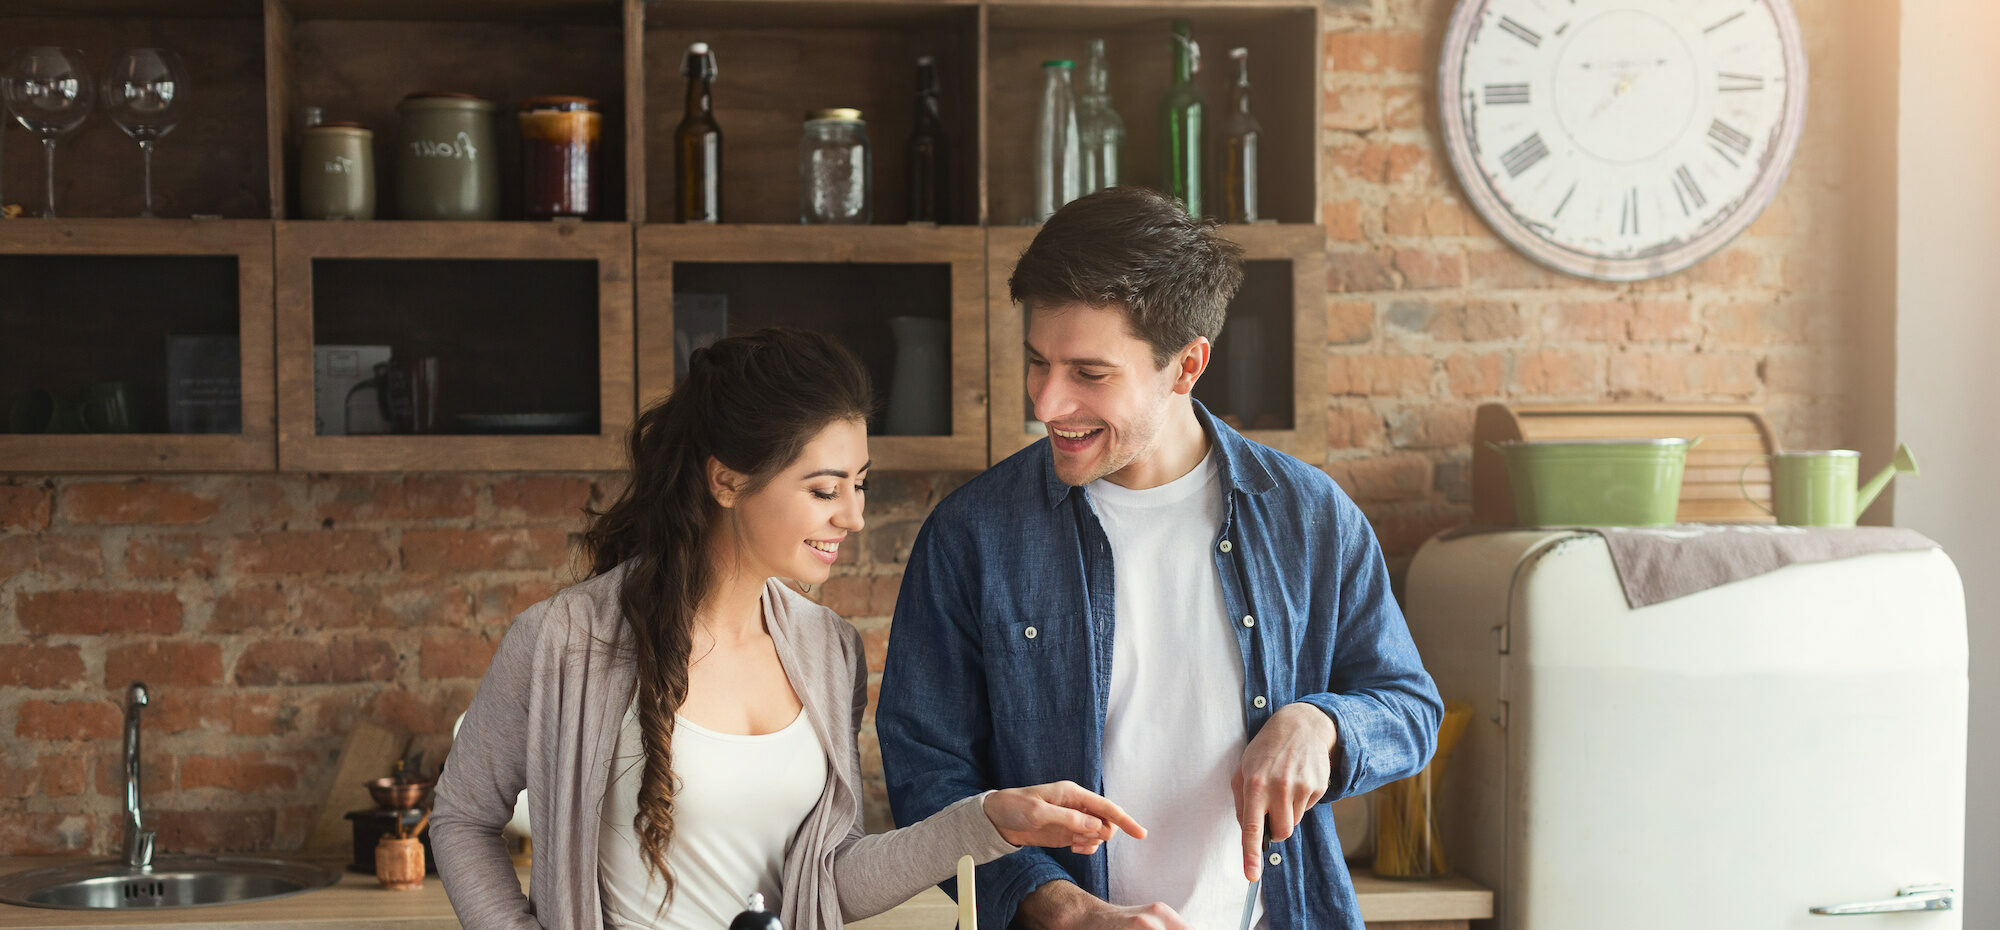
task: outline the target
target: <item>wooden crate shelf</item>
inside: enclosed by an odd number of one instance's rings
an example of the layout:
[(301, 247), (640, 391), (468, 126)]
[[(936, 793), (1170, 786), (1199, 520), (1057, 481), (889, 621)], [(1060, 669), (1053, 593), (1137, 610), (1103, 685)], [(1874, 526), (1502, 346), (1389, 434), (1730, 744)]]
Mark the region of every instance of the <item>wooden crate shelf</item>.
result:
[[(177, 51), (187, 64), (189, 91), (184, 112), (176, 128), (157, 142), (153, 158), (154, 213), (161, 218), (185, 218), (195, 215), (261, 219), (270, 216), (265, 138), (265, 91), (262, 10), (259, 0), (201, 0), (149, 3), (126, 0), (28, 0), (0, 5), (0, 32), (7, 46), (50, 45), (79, 49), (92, 80), (99, 80), (121, 50), (154, 45)], [(57, 138), (55, 179), (58, 216), (66, 218), (136, 218), (142, 206), (142, 161), (139, 146), (109, 119), (99, 101), (79, 128)], [(6, 177), (0, 200), (21, 204), (38, 217), (44, 206), (42, 144), (7, 113), (4, 138)]]
[(887, 319), (901, 314), (949, 320), (951, 431), (947, 436), (870, 436), (871, 453), (877, 470), (976, 469), (986, 464), (986, 292), (984, 231), (974, 228), (936, 227), (675, 226), (651, 224), (638, 231), (638, 380), (642, 408), (667, 395), (675, 382), (675, 291), (696, 284), (726, 293), (730, 303), (729, 330), (735, 333), (765, 325), (787, 325), (829, 332), (856, 352), (871, 370), (878, 397), (887, 402), (894, 355)]
[[(1105, 39), (1113, 104), (1129, 133), (1122, 163), (1124, 183), (1161, 186), (1160, 101), (1172, 78), (1171, 23), (1177, 17), (1189, 18), (1202, 53), (1196, 83), (1204, 98), (1211, 149), (1230, 98), (1230, 48), (1249, 48), (1253, 106), (1262, 126), (1260, 217), (1290, 225), (1317, 222), (1320, 149), (1320, 37), (1316, 5), (1241, 3), (1122, 3), (992, 2), (987, 22), (986, 86), (988, 222), (995, 226), (1017, 225), (1033, 215), (1035, 131), (1041, 91), (1041, 61), (1075, 59), (1080, 81), (1087, 39)], [(1210, 193), (1207, 208), (1214, 212), (1220, 200)], [(1203, 152), (1204, 162), (1214, 165), (1213, 152)], [(1206, 189), (1217, 190), (1212, 177)]]
[(301, 106), (320, 106), (327, 121), (354, 120), (372, 130), (378, 196), (376, 218), (395, 219), (397, 104), (413, 91), (448, 91), (474, 94), (496, 104), (495, 136), (499, 157), (501, 219), (519, 219), (521, 208), (517, 106), (524, 98), (550, 94), (585, 96), (597, 100), (604, 117), (598, 171), (605, 220), (626, 219), (626, 86), (624, 22), (618, 0), (426, 0), (417, 3), (386, 0), (266, 0), (272, 172), (270, 199), (279, 217), (296, 216), (297, 158)]
[(694, 1), (649, 6), (644, 29), (645, 94), (652, 107), (647, 127), (647, 220), (669, 222), (675, 214), (674, 133), (682, 114), (686, 80), (679, 74), (683, 52), (694, 41), (706, 41), (714, 52), (719, 71), (714, 103), (724, 139), (723, 220), (735, 224), (798, 223), (798, 150), (806, 110), (851, 106), (862, 110), (870, 142), (874, 218), (877, 225), (899, 225), (907, 219), (905, 146), (913, 119), (916, 58), (932, 54), (941, 68), (953, 195), (950, 222), (973, 225), (979, 223), (977, 137), (979, 75), (978, 8), (971, 4), (894, 2), (876, 3)]
[[(286, 222), (277, 226), (279, 459), (282, 469), (314, 471), (453, 470), (609, 470), (623, 466), (622, 440), (633, 419), (632, 234), (628, 224), (390, 223)], [(515, 412), (489, 409), (496, 401), (533, 404), (553, 396), (562, 410), (594, 403), (597, 426), (586, 435), (320, 435), (314, 424), (313, 346), (318, 338), (340, 345), (359, 333), (402, 334), (417, 354), (439, 356), (446, 429), (453, 429), (451, 414)], [(319, 298), (332, 293), (315, 276), (340, 270), (320, 263), (381, 260), (435, 265), (436, 281), (421, 275), (352, 281), (338, 292), (343, 306), (320, 308)], [(554, 306), (550, 288), (575, 283), (578, 265), (595, 286), (595, 300)], [(551, 328), (574, 329), (579, 314), (595, 331), (594, 345), (575, 346), (574, 339), (547, 341)], [(482, 327), (478, 347), (463, 342), (466, 327)], [(595, 378), (573, 385), (581, 365), (595, 368)], [(360, 325), (335, 319), (341, 313), (362, 315)], [(423, 316), (439, 316), (426, 330)], [(520, 412), (558, 412), (531, 407)]]
[[(0, 295), (0, 339), (12, 357), (0, 370), (0, 403), (10, 404), (31, 386), (67, 394), (90, 382), (120, 380), (132, 384), (141, 434), (0, 435), (0, 470), (12, 472), (143, 472), (268, 470), (275, 465), (272, 335), (272, 243), (269, 223), (251, 221), (131, 220), (0, 221), (0, 266), (8, 267), (8, 285)], [(240, 349), (241, 432), (232, 434), (175, 434), (165, 432), (167, 335), (236, 335)]]

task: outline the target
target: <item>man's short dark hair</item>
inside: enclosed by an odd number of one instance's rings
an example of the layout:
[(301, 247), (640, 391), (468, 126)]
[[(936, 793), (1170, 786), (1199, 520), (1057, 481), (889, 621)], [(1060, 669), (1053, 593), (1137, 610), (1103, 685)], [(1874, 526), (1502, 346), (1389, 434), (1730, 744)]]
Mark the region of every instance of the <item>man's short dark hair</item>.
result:
[(1019, 260), (1009, 282), (1011, 300), (1021, 303), (1026, 311), (1072, 303), (1123, 307), (1131, 333), (1151, 345), (1156, 366), (1164, 367), (1176, 353), (1200, 336), (1214, 341), (1223, 327), (1227, 305), (1242, 283), (1241, 247), (1217, 236), (1214, 221), (1191, 217), (1177, 201), (1142, 187), (1114, 187), (1072, 201), (1049, 218)]

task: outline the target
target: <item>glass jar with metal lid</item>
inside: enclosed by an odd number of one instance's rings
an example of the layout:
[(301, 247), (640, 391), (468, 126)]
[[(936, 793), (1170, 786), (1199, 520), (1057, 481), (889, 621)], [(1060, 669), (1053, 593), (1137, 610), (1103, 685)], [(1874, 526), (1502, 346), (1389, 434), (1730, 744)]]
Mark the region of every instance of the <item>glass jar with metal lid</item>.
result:
[(557, 217), (592, 217), (598, 214), (602, 194), (598, 168), (602, 118), (594, 99), (574, 96), (539, 96), (522, 101), (517, 114), (521, 136), (522, 210), (527, 219), (549, 219)]
[(459, 93), (419, 93), (406, 96), (398, 106), (401, 122), (395, 178), (398, 217), (410, 220), (493, 220), (499, 217), (498, 151), (494, 143), (494, 104), (472, 95)]
[(869, 140), (860, 109), (836, 108), (811, 111), (806, 116), (799, 155), (801, 223), (808, 224), (869, 224), (872, 219), (872, 188)]

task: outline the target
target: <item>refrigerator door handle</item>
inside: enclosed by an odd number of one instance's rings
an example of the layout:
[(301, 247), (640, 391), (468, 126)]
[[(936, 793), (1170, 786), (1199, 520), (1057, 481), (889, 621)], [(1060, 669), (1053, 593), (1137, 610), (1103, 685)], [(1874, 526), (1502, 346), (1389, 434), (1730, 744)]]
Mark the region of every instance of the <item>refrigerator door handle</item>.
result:
[(1814, 907), (1809, 909), (1814, 915), (1841, 916), (1913, 911), (1950, 910), (1954, 908), (1956, 889), (1946, 884), (1924, 884), (1910, 886), (1900, 889), (1895, 898), (1878, 901)]

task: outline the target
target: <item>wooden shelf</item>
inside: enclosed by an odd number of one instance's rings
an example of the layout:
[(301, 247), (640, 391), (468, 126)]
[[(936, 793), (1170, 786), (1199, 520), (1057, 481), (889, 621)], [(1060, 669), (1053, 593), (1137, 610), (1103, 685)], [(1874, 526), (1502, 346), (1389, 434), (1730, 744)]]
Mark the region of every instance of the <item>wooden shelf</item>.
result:
[[(1179, 16), (1190, 20), (1203, 57), (1196, 81), (1206, 103), (1210, 150), (1202, 155), (1212, 167), (1222, 113), (1229, 103), (1230, 48), (1249, 48), (1253, 107), (1262, 127), (1260, 218), (1291, 224), (1317, 223), (1320, 147), (1320, 39), (1317, 4), (1069, 2), (994, 2), (988, 8), (985, 95), (987, 112), (986, 173), (989, 224), (1006, 227), (1033, 215), (1035, 134), (1044, 59), (1073, 59), (1082, 67), (1087, 39), (1105, 39), (1113, 107), (1121, 115), (1129, 135), (1121, 163), (1123, 183), (1160, 187), (1160, 102), (1172, 78), (1171, 21)], [(1215, 211), (1220, 200), (1210, 193), (1207, 208)]]
[(357, 121), (372, 130), (378, 198), (376, 217), (395, 219), (397, 106), (406, 95), (424, 90), (470, 93), (494, 103), (502, 219), (521, 217), (520, 142), (515, 110), (522, 99), (540, 95), (574, 95), (595, 98), (604, 117), (598, 168), (606, 221), (626, 218), (626, 77), (624, 27), (618, 0), (426, 0), (420, 3), (370, 0), (267, 0), (270, 159), (277, 164), (269, 197), (278, 217), (295, 216), (299, 107), (319, 106), (328, 121)]
[[(10, 45), (53, 45), (81, 49), (93, 81), (105, 73), (120, 49), (153, 46), (176, 50), (187, 64), (189, 89), (180, 123), (157, 143), (153, 158), (154, 211), (159, 217), (220, 216), (235, 218), (269, 217), (261, 8), (257, 3), (204, 0), (188, 3), (35, 0), (23, 10), (14, 3), (0, 4), (0, 32)], [(143, 205), (140, 147), (108, 118), (99, 102), (76, 130), (57, 138), (55, 174), (57, 215), (66, 218), (136, 218)], [(44, 208), (43, 157), (39, 140), (8, 116), (4, 142), (7, 171), (4, 201), (21, 204), (37, 217)]]
[[(0, 263), (39, 258), (101, 260), (65, 270), (57, 293), (42, 292), (24, 266), (0, 296), (0, 316), (11, 320), (0, 336), (14, 356), (0, 373), (0, 394), (9, 406), (21, 390), (34, 386), (67, 393), (89, 381), (124, 380), (132, 383), (142, 426), (165, 429), (165, 338), (181, 326), (206, 335), (233, 329), (240, 345), (241, 433), (229, 434), (170, 434), (0, 435), (0, 470), (19, 472), (131, 472), (268, 470), (275, 465), (272, 336), (272, 243), (268, 222), (155, 220), (60, 220), (0, 222)], [(206, 263), (159, 267), (153, 257), (207, 259)], [(36, 302), (36, 307), (9, 307), (8, 295)], [(224, 265), (212, 274), (207, 271), (217, 259)]]
[[(1251, 225), (1222, 227), (1224, 236), (1245, 248), (1246, 283), (1228, 312), (1233, 321), (1252, 315), (1271, 323), (1264, 334), (1271, 347), (1262, 354), (1287, 376), (1266, 382), (1265, 394), (1274, 407), (1290, 406), (1289, 428), (1257, 428), (1248, 422), (1239, 427), (1245, 436), (1318, 466), (1325, 458), (1324, 236), (1318, 226)], [(1024, 318), (1020, 307), (1010, 300), (1007, 283), (1019, 258), (1033, 238), (1036, 227), (989, 230), (987, 255), (988, 327), (991, 428), (990, 461), (996, 463), (1042, 437), (1025, 428), (1033, 416), (1025, 396)], [(1196, 394), (1214, 413), (1232, 417), (1220, 377), (1233, 359), (1227, 322)], [(1288, 322), (1288, 338), (1271, 337)], [(1289, 387), (1289, 397), (1273, 396)]]
[[(638, 232), (638, 381), (642, 408), (667, 395), (675, 382), (675, 291), (684, 284), (719, 285), (730, 301), (729, 330), (734, 333), (766, 325), (790, 325), (830, 332), (854, 350), (871, 369), (878, 399), (889, 398), (893, 354), (887, 319), (901, 315), (932, 316), (950, 321), (951, 433), (937, 436), (870, 435), (871, 454), (877, 470), (978, 469), (986, 465), (986, 294), (984, 230), (963, 227), (703, 226), (647, 225)], [(910, 266), (932, 266), (923, 274)]]
[[(214, 275), (207, 259), (235, 257), (244, 379), (242, 436), (0, 436), (0, 468), (34, 471), (505, 469), (616, 469), (638, 402), (662, 397), (673, 385), (673, 289), (681, 271), (701, 286), (740, 290), (738, 322), (822, 324), (860, 351), (886, 400), (893, 353), (884, 318), (915, 313), (950, 321), (950, 434), (874, 437), (878, 468), (978, 468), (1029, 443), (1020, 386), (1020, 314), (1005, 301), (1005, 278), (1034, 228), (1008, 225), (1026, 213), (1041, 59), (1080, 56), (1089, 37), (1108, 40), (1115, 103), (1129, 126), (1127, 181), (1157, 183), (1157, 103), (1167, 84), (1168, 22), (1188, 16), (1208, 59), (1200, 82), (1212, 110), (1226, 105), (1227, 49), (1250, 47), (1256, 110), (1265, 128), (1262, 213), (1287, 225), (1229, 227), (1252, 261), (1244, 294), (1290, 342), (1291, 428), (1248, 433), (1314, 462), (1324, 454), (1322, 233), (1318, 227), (1320, 14), (1317, 0), (248, 0), (21, 0), (0, 14), (0, 31), (104, 54), (120, 46), (168, 45), (189, 61), (192, 111), (155, 154), (156, 209), (166, 215), (221, 214), (241, 221), (91, 219), (137, 212), (139, 171), (137, 146), (100, 118), (59, 142), (58, 208), (83, 220), (0, 223), (0, 255), (187, 256), (176, 276)], [(473, 280), (468, 297), (503, 309), (466, 329), (447, 355), (542, 325), (517, 306), (530, 297), (596, 327), (543, 340), (583, 355), (553, 392), (595, 401), (595, 432), (565, 436), (318, 436), (313, 423), (314, 334), (361, 339), (393, 322), (382, 309), (315, 313), (314, 261), (338, 303), (393, 306), (396, 292), (438, 293)], [(525, 96), (565, 92), (597, 98), (606, 120), (600, 158), (606, 220), (587, 224), (394, 222), (396, 103), (418, 89), (471, 92), (497, 103), (503, 217), (519, 216), (518, 138), (510, 110)], [(876, 226), (797, 226), (797, 149), (805, 109), (857, 105), (869, 119)], [(680, 55), (690, 41), (709, 41), (722, 71), (715, 95), (725, 139), (725, 226), (649, 225), (673, 215), (672, 133), (681, 112)], [(374, 130), (380, 222), (291, 222), (301, 107)], [(905, 227), (903, 177), (917, 57), (927, 53), (942, 65), (956, 226)], [(37, 206), (34, 140), (6, 133), (9, 199)], [(513, 293), (466, 262), (594, 262), (594, 276), (528, 266)], [(411, 262), (373, 280), (363, 262)], [(151, 351), (106, 335), (114, 352)], [(584, 280), (575, 294), (550, 291), (561, 280)], [(497, 366), (474, 361), (474, 387)], [(758, 264), (775, 268), (767, 282), (743, 270)], [(930, 266), (876, 275), (869, 266)]]
[(682, 112), (686, 80), (679, 74), (683, 52), (695, 40), (709, 43), (720, 71), (713, 102), (724, 139), (723, 220), (741, 225), (799, 222), (798, 153), (806, 110), (849, 106), (862, 110), (871, 147), (873, 215), (877, 225), (901, 225), (907, 218), (905, 144), (912, 127), (917, 57), (934, 55), (941, 69), (954, 223), (979, 223), (977, 139), (979, 72), (978, 7), (968, 4), (899, 2), (873, 4), (707, 0), (656, 5), (647, 9), (644, 33), (645, 92), (654, 113), (648, 123), (645, 219), (670, 222), (675, 214), (674, 133)]
[[(279, 467), (311, 471), (451, 470), (610, 470), (623, 466), (622, 439), (633, 421), (632, 232), (628, 223), (362, 223), (286, 221), (276, 224)], [(314, 426), (314, 343), (321, 333), (348, 340), (359, 329), (340, 326), (336, 313), (362, 313), (374, 332), (402, 333), (417, 352), (442, 358), (441, 394), (446, 411), (496, 413), (484, 407), (502, 392), (533, 402), (541, 392), (565, 398), (579, 390), (562, 386), (582, 375), (595, 389), (596, 430), (584, 435), (320, 435)], [(549, 333), (575, 327), (535, 289), (536, 263), (547, 263), (548, 287), (561, 288), (576, 280), (574, 263), (590, 263), (596, 292), (594, 305), (580, 308), (595, 331), (594, 357), (587, 344), (580, 359), (567, 359), (574, 347), (545, 343)], [(316, 279), (316, 263), (371, 260), (437, 264), (436, 281), (414, 272), (415, 286), (387, 277), (372, 286), (364, 278), (339, 291), (344, 307), (317, 307), (328, 281)], [(480, 339), (456, 342), (444, 337), (481, 325)], [(595, 364), (594, 378), (569, 368)], [(408, 317), (403, 329), (392, 328), (398, 315)], [(471, 263), (492, 262), (490, 273)]]

